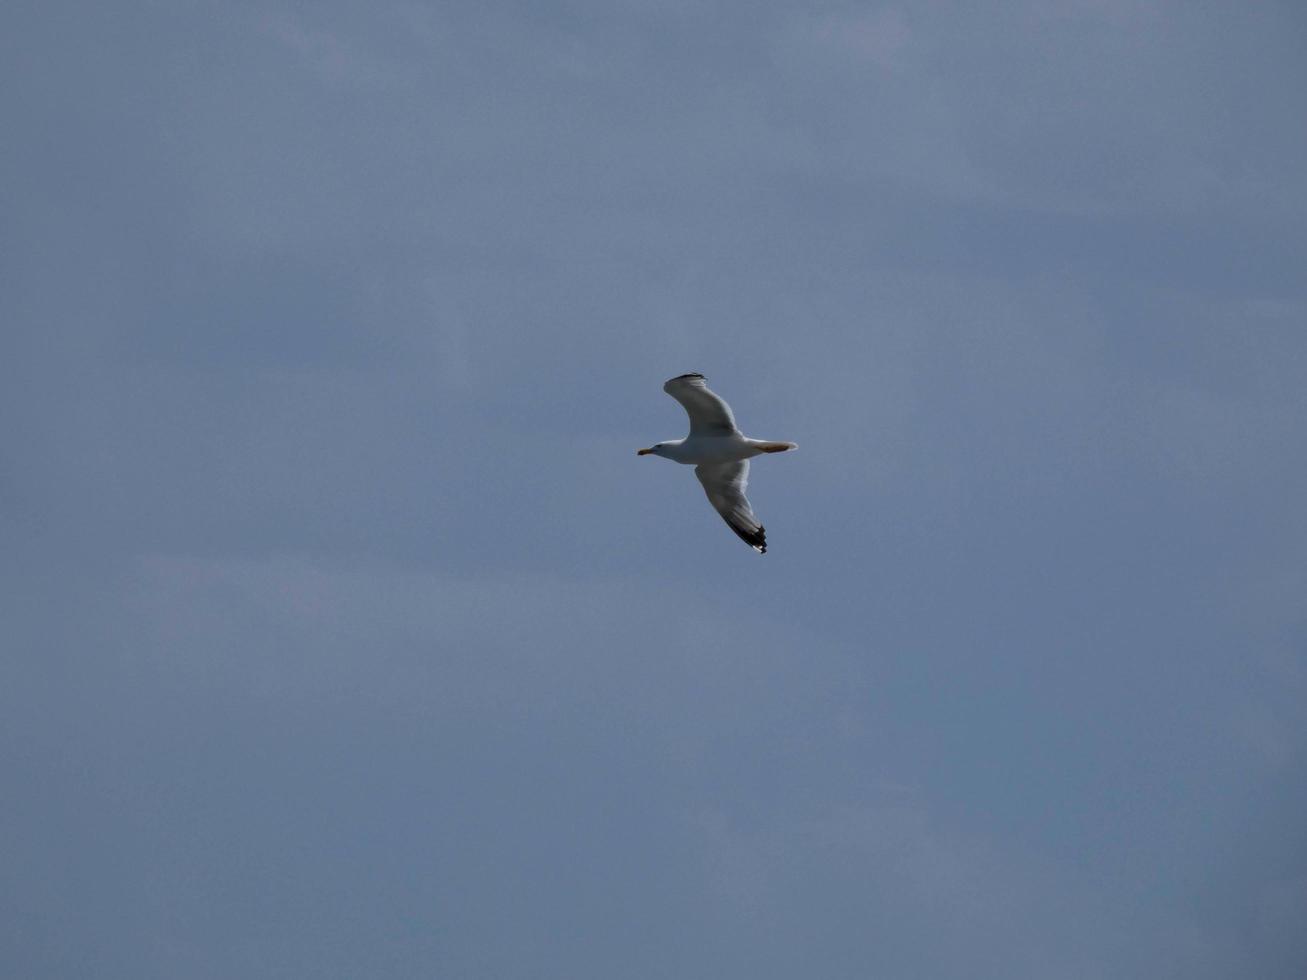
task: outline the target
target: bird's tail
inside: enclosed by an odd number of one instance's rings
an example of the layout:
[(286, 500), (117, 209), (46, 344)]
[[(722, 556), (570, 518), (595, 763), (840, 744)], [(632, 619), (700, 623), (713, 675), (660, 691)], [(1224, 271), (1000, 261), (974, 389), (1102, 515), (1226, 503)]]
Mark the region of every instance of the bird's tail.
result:
[(793, 450), (798, 448), (797, 444), (788, 442), (763, 442), (757, 444), (758, 449), (765, 453), (779, 453)]

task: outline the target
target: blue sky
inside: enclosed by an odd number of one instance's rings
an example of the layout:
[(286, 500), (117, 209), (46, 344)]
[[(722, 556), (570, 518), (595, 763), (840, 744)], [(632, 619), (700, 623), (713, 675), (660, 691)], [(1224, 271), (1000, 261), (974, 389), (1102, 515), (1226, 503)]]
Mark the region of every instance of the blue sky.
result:
[[(0, 154), (0, 610), (7, 638), (0, 662), (0, 963), (6, 976), (115, 978), (338, 977), (1300, 978), (1307, 969), (1307, 384), (1307, 21), (1298, 6), (1113, 1), (955, 3), (191, 3), (9, 3), (0, 17), (5, 145)], [(703, 371), (752, 435), (799, 442), (800, 452), (757, 461), (750, 491), (771, 546), (759, 559), (719, 522), (688, 470), (633, 451), (685, 430), (664, 378)]]

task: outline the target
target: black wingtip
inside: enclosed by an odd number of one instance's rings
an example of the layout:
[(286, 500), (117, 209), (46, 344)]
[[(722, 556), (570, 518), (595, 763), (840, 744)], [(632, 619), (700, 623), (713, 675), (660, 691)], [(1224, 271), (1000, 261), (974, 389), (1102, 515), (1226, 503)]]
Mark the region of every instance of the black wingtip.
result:
[(695, 373), (693, 372), (680, 375), (670, 379), (672, 381), (694, 379), (704, 379), (704, 375), (700, 373)]
[(756, 531), (739, 526), (728, 521), (728, 525), (737, 536), (760, 554), (766, 554), (767, 546), (765, 535), (765, 528), (759, 526)]

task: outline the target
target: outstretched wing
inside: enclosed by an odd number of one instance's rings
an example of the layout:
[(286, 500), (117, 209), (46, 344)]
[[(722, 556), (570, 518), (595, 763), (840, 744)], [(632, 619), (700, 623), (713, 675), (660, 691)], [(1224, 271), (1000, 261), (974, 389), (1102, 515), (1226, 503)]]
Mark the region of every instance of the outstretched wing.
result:
[(690, 422), (690, 436), (709, 436), (728, 435), (737, 431), (732, 411), (725, 401), (708, 389), (703, 374), (691, 373), (672, 378), (663, 385), (664, 391), (677, 400), (686, 409)]
[(755, 516), (745, 495), (749, 468), (748, 459), (729, 462), (696, 465), (695, 472), (703, 486), (710, 502), (731, 528), (739, 537), (761, 554), (766, 554), (765, 530)]

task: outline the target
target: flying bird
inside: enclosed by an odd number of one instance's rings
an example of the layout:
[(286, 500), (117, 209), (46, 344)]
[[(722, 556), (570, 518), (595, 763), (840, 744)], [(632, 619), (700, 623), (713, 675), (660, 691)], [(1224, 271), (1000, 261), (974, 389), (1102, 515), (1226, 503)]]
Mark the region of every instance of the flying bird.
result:
[(779, 453), (799, 448), (794, 443), (758, 440), (745, 437), (737, 427), (732, 411), (725, 401), (709, 389), (703, 374), (689, 373), (668, 380), (662, 388), (684, 407), (689, 417), (690, 429), (688, 436), (679, 440), (665, 441), (637, 451), (637, 455), (655, 455), (695, 467), (695, 472), (712, 505), (736, 534), (760, 554), (766, 554), (765, 529), (756, 518), (745, 494), (750, 458), (765, 453)]

